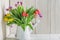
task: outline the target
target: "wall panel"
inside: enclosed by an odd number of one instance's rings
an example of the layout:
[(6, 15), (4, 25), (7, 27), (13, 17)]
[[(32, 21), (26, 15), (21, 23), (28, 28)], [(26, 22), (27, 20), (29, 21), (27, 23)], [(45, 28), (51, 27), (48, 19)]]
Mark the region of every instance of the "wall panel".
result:
[(50, 19), (49, 14), (49, 10), (50, 12), (49, 5), (49, 1), (47, 0), (36, 0), (36, 7), (40, 9), (42, 14), (43, 14), (43, 18), (40, 19), (41, 21), (36, 28), (36, 33), (41, 34), (49, 34), (50, 32), (50, 22), (49, 17)]

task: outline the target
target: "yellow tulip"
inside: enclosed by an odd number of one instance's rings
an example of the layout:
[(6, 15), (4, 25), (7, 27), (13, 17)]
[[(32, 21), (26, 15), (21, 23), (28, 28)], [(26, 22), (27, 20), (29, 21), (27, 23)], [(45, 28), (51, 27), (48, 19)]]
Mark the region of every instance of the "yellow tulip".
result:
[(5, 15), (7, 16), (11, 16), (11, 14), (9, 13), (7, 14)]
[(6, 18), (5, 16), (4, 21), (7, 22), (8, 20), (7, 16)]
[(12, 18), (7, 21), (11, 22), (15, 19)]

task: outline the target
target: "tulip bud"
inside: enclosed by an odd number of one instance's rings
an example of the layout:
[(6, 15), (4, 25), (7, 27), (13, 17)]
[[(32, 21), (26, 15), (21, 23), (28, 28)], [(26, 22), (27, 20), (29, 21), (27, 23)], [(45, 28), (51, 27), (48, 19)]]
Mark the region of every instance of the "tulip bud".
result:
[(38, 16), (42, 18), (43, 17), (41, 13), (37, 15), (40, 15)]
[(28, 15), (29, 14), (26, 14), (26, 18)]
[(36, 16), (38, 13), (38, 11), (35, 11)]
[(19, 4), (19, 1), (16, 3)]
[(6, 11), (9, 11), (9, 9), (6, 9)]
[(19, 3), (22, 5), (22, 2)]
[(23, 11), (22, 16), (26, 16), (26, 12), (24, 12)]
[(17, 4), (14, 5), (17, 7)]
[(37, 9), (36, 11), (37, 11), (39, 15), (40, 11), (40, 10)]
[(12, 9), (12, 6), (9, 6), (9, 9)]

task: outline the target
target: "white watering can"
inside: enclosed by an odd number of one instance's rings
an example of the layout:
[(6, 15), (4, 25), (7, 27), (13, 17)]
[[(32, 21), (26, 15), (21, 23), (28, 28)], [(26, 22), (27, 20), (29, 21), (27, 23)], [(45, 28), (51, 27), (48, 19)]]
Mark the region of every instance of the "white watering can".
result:
[[(29, 28), (27, 25), (25, 32), (22, 30), (22, 28), (18, 27), (18, 31), (17, 31), (17, 40), (31, 40), (31, 35), (30, 34), (34, 31)], [(33, 29), (36, 27), (37, 27), (38, 23), (41, 21), (39, 19), (41, 19), (39, 17), (35, 19), (32, 20), (31, 24), (32, 24), (33, 27)], [(32, 23), (34, 23), (32, 24)], [(35, 20), (35, 21), (34, 20)], [(34, 25), (33, 25), (34, 24)]]
[[(21, 29), (23, 28), (16, 26), (18, 25), (13, 24), (11, 29), (11, 27), (9, 28), (8, 26), (8, 29), (10, 29), (10, 32), (7, 30), (8, 32), (7, 33), (7, 37), (14, 38), (16, 38), (18, 40), (31, 40), (31, 36), (30, 38), (31, 35), (30, 34), (34, 31), (32, 30), (27, 26), (25, 32)], [(40, 21), (40, 17), (36, 16), (38, 17), (36, 18), (31, 21), (31, 24), (34, 30), (35, 26), (36, 28), (37, 26)], [(13, 33), (10, 33), (11, 31)]]

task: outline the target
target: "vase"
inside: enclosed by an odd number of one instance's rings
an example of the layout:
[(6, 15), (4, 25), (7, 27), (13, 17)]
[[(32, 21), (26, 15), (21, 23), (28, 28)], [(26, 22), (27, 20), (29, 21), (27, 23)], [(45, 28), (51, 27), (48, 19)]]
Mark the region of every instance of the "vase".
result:
[(25, 30), (24, 32), (23, 29), (21, 27), (17, 27), (17, 37), (16, 35), (17, 40), (30, 40), (31, 39), (30, 35), (30, 33), (31, 35), (30, 30), (28, 25)]

